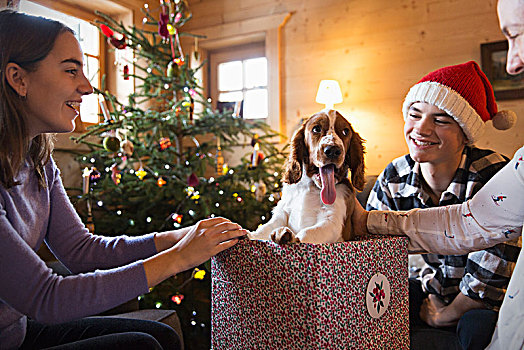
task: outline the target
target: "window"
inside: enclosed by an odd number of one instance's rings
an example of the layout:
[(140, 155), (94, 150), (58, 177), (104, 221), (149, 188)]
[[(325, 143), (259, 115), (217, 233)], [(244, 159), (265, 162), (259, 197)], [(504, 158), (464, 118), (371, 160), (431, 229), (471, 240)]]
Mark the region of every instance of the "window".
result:
[[(48, 8), (38, 4), (29, 1), (21, 0), (19, 11), (33, 15), (40, 16), (60, 21), (74, 30), (79, 41), (85, 56), (84, 61), (84, 73), (89, 80), (93, 87), (100, 88), (100, 33), (96, 27), (85, 21)], [(83, 102), (81, 106), (80, 114), (82, 122), (93, 124), (99, 123), (97, 94), (91, 94), (83, 97)]]
[(240, 114), (244, 119), (264, 119), (268, 118), (268, 66), (265, 54), (264, 42), (240, 46), (210, 52), (210, 65), (211, 95), (214, 101), (217, 101), (217, 106), (223, 105), (229, 103), (241, 102), (242, 106)]

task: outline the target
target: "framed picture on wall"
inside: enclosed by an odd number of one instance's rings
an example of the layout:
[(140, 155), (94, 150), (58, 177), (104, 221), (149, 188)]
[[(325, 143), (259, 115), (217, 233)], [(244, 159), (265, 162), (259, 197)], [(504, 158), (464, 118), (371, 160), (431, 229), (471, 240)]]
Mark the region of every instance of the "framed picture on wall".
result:
[(481, 63), (482, 69), (491, 83), (493, 87), (496, 99), (501, 100), (517, 99), (524, 98), (524, 73), (515, 76), (509, 75), (506, 71), (506, 67), (508, 44), (506, 40), (481, 44)]

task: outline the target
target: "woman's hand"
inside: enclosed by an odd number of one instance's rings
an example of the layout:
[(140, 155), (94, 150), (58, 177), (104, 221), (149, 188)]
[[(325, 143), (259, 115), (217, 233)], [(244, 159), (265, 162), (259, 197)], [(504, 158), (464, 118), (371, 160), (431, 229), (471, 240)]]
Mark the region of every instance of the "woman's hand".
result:
[(191, 225), (190, 227), (186, 227), (176, 230), (167, 231), (156, 233), (154, 239), (155, 245), (158, 253), (170, 248), (177, 244), (189, 231), (192, 227)]
[(354, 206), (351, 220), (352, 220), (353, 231), (354, 235), (358, 236), (370, 234), (367, 229), (367, 225), (368, 211), (364, 210), (358, 200), (354, 198), (355, 203)]
[(224, 218), (214, 218), (203, 220), (192, 226), (182, 239), (172, 248), (175, 257), (176, 265), (180, 268), (180, 272), (201, 264), (220, 252), (233, 246), (238, 242), (238, 237), (246, 235), (248, 232), (239, 225)]
[(144, 265), (149, 287), (154, 286), (170, 276), (186, 270), (203, 263), (218, 253), (235, 245), (238, 241), (238, 237), (245, 236), (248, 232), (240, 227), (241, 226), (224, 218), (213, 218), (200, 221), (187, 229), (185, 233), (174, 246), (144, 261)]

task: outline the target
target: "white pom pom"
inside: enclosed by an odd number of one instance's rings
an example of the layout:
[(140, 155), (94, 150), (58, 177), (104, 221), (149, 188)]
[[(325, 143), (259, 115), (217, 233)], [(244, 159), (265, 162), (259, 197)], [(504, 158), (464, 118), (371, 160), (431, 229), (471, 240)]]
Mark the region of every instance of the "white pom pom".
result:
[(504, 111), (499, 111), (492, 119), (493, 126), (497, 129), (500, 130), (506, 130), (514, 126), (516, 122), (517, 118), (515, 112), (508, 110), (502, 110)]

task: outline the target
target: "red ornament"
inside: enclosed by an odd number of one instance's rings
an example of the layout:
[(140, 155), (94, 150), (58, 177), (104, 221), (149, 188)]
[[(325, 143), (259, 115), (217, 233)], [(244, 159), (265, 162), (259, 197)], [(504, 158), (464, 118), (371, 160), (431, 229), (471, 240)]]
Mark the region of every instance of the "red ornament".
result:
[(116, 39), (114, 31), (107, 26), (101, 23), (100, 27), (102, 31), (103, 34), (107, 37), (109, 41), (115, 48), (119, 49), (123, 49), (127, 46), (126, 42), (126, 38), (124, 34), (121, 39)]
[(126, 43), (126, 39), (125, 35), (122, 35), (122, 38), (120, 39), (115, 38), (114, 36), (109, 39), (110, 43), (116, 48), (118, 49), (122, 49), (126, 48), (127, 44)]
[(179, 214), (173, 214), (172, 216), (173, 220), (179, 224), (182, 222), (183, 215)]
[(167, 183), (166, 180), (165, 180), (161, 177), (157, 180), (157, 184), (160, 188), (161, 187)]
[(109, 38), (113, 37), (114, 33), (109, 27), (104, 24), (101, 24), (100, 27), (102, 31), (102, 32), (105, 36)]
[(189, 187), (195, 187), (199, 184), (199, 180), (197, 176), (193, 173), (188, 177), (187, 182)]
[(124, 80), (129, 80), (129, 66), (127, 65), (126, 64), (123, 68)]
[(172, 295), (171, 300), (178, 305), (181, 304), (182, 300), (184, 299), (184, 295), (182, 294), (178, 294), (173, 296)]
[(184, 65), (185, 61), (184, 62), (184, 58), (180, 57), (179, 58), (175, 58), (173, 61), (179, 66), (180, 66)]
[(159, 144), (161, 150), (165, 150), (170, 147), (172, 146), (171, 142), (169, 138), (164, 137), (160, 139)]
[(253, 163), (253, 154), (251, 155), (250, 160), (251, 164), (254, 166), (258, 166), (262, 160), (266, 157), (264, 155), (261, 151), (257, 151), (257, 156), (255, 160), (255, 163)]
[(164, 39), (170, 38), (169, 37), (169, 32), (167, 26), (169, 19), (169, 15), (166, 13), (161, 13), (160, 16), (158, 24), (159, 25), (158, 30), (159, 35)]

